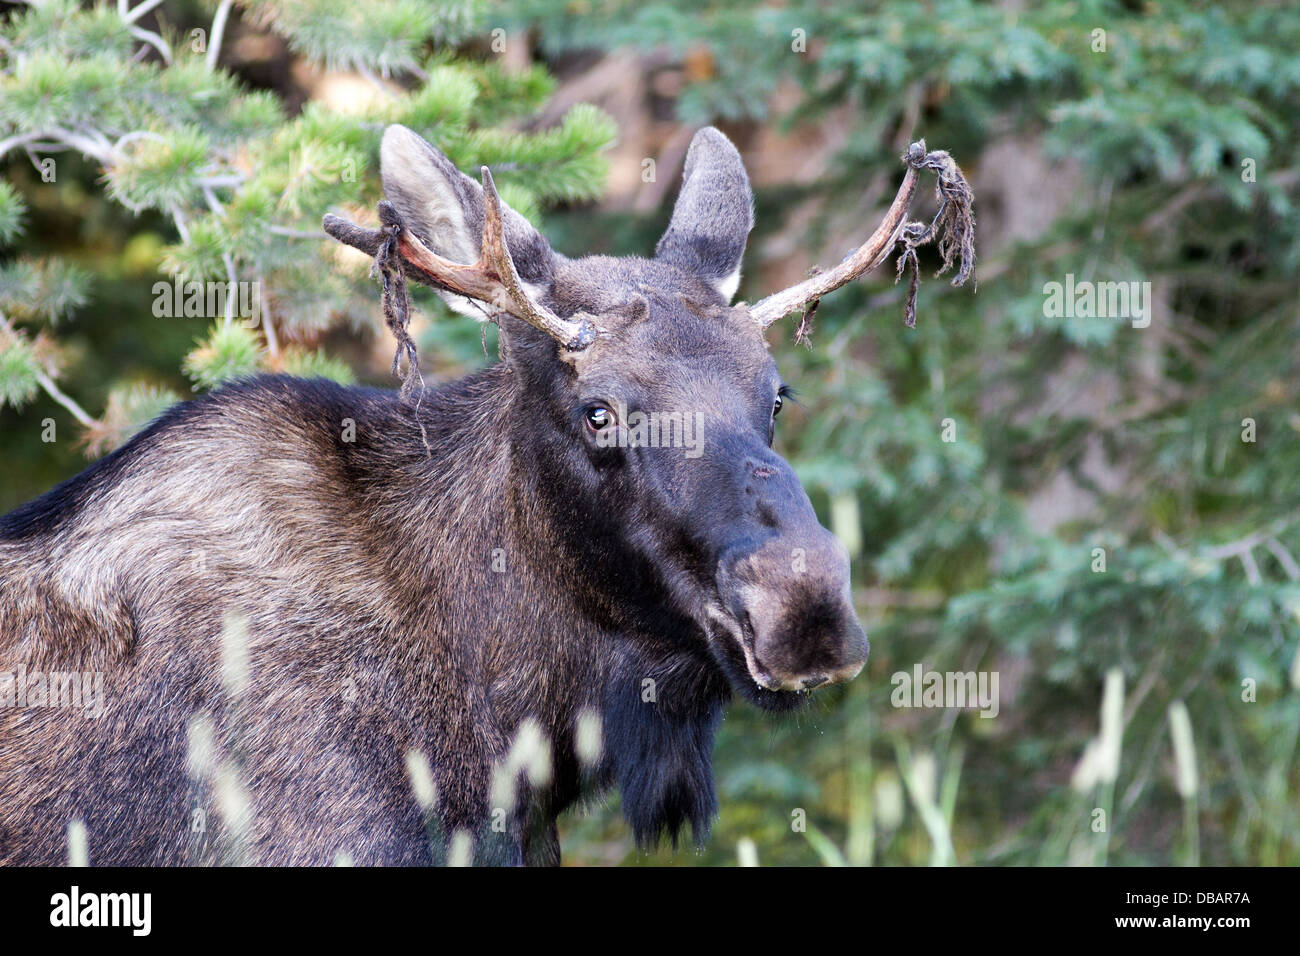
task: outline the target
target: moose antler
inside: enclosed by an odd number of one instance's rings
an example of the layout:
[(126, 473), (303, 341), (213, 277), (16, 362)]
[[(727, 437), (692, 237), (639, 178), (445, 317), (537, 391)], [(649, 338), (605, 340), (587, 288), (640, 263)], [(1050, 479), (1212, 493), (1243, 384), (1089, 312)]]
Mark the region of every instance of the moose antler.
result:
[(405, 274), (416, 281), (487, 304), (494, 309), (514, 316), (554, 338), (568, 351), (580, 351), (591, 345), (599, 330), (584, 312), (565, 320), (529, 297), (518, 274), (505, 240), (499, 199), (490, 170), (485, 165), (481, 170), (484, 204), (484, 223), (479, 260), (472, 264), (455, 263), (433, 252), (402, 223), (393, 205), (386, 200), (379, 203), (380, 230), (366, 229), (334, 215), (324, 216), (323, 229), (333, 238), (373, 256), (387, 259), (385, 243), (393, 243), (400, 256)]
[[(874, 269), (886, 260), (897, 243), (901, 248), (898, 276), (909, 263), (913, 270), (906, 309), (907, 326), (915, 325), (915, 299), (918, 280), (915, 249), (941, 235), (939, 247), (944, 263), (937, 274), (942, 274), (954, 265), (954, 255), (962, 260), (952, 285), (962, 286), (972, 274), (975, 260), (974, 239), (973, 194), (952, 157), (944, 150), (928, 152), (923, 139), (912, 144), (903, 158), (908, 168), (898, 192), (881, 223), (867, 241), (832, 269), (817, 274), (793, 286), (763, 298), (748, 310), (762, 330), (787, 315), (800, 310), (813, 310), (821, 297)], [(928, 168), (937, 172), (939, 209), (929, 226), (919, 222), (904, 222), (915, 191), (919, 170)]]

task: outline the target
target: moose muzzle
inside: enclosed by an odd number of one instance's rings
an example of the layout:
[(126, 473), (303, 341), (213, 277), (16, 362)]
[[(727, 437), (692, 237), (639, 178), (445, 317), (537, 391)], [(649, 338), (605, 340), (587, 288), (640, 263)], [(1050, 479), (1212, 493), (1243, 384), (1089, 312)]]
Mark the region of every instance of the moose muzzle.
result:
[[(869, 644), (851, 600), (848, 552), (832, 534), (818, 524), (805, 494), (797, 489), (803, 507), (795, 509), (795, 520), (768, 527), (755, 548), (754, 537), (723, 552), (718, 569), (718, 590), (728, 616), (735, 622), (748, 671), (758, 685), (769, 690), (801, 691), (854, 678), (868, 660)], [(789, 466), (782, 462), (778, 468), (789, 473)]]

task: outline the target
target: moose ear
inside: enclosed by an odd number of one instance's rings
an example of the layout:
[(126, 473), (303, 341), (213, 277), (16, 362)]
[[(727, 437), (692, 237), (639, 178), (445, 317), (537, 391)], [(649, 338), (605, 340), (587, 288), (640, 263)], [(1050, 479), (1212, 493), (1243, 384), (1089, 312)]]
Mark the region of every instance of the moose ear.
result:
[(656, 258), (695, 273), (708, 280), (730, 302), (739, 286), (741, 263), (748, 235), (753, 225), (753, 195), (741, 157), (729, 139), (716, 128), (708, 127), (696, 133), (687, 153), (682, 186), (667, 230), (656, 247)]
[[(404, 125), (391, 125), (385, 131), (381, 146), (381, 176), (385, 197), (392, 203), (405, 226), (413, 232), (434, 252), (457, 263), (472, 264), (479, 259), (485, 218), (482, 185), (460, 171), (443, 153)], [(513, 262), (531, 298), (543, 299), (552, 286), (555, 256), (546, 240), (527, 220), (502, 202), (501, 206), (504, 237)], [(465, 297), (449, 293), (440, 293), (449, 306), (459, 312), (482, 321), (485, 312)]]

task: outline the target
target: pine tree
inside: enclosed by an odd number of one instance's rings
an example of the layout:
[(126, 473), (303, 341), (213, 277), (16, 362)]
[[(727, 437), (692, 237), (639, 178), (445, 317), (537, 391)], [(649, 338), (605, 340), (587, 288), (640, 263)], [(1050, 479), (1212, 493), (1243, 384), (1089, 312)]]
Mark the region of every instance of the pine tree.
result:
[[(347, 363), (295, 343), (330, 324), (373, 322), (377, 300), (364, 263), (323, 236), (321, 214), (335, 206), (365, 220), (379, 197), (376, 160), (380, 135), (388, 123), (403, 123), (427, 133), (463, 169), (492, 164), (507, 203), (534, 220), (547, 205), (594, 198), (605, 180), (601, 151), (615, 135), (608, 117), (587, 106), (573, 107), (555, 128), (521, 133), (517, 121), (540, 108), (554, 88), (541, 67), (514, 72), (470, 49), (483, 12), (475, 3), (410, 0), (370, 5), (323, 0), (242, 3), (243, 15), (286, 39), (291, 49), (324, 70), (356, 72), (375, 88), (374, 107), (361, 114), (341, 113), (313, 101), (292, 118), (273, 94), (248, 90), (219, 65), (223, 36), (233, 3), (211, 4), (211, 26), (184, 33), (143, 27), (158, 0), (86, 7), (71, 0), (55, 0), (15, 12), (0, 29), (0, 156), (25, 151), (45, 181), (56, 181), (64, 152), (79, 152), (102, 168), (108, 196), (135, 213), (158, 213), (169, 219), (176, 237), (162, 255), (167, 280), (156, 284), (157, 314), (208, 315), (214, 324), (182, 364), (195, 389), (207, 389), (263, 369), (352, 381)], [(90, 452), (99, 454), (116, 446), (178, 396), (158, 388), (123, 382), (111, 391), (103, 414), (92, 416), (57, 384), (71, 359), (60, 348), (52, 327), (87, 298), (88, 273), (65, 262), (22, 254), (25, 200), (10, 184), (0, 182), (0, 243), (17, 251), (0, 268), (0, 404), (23, 405), (43, 388), (84, 426)], [(252, 289), (251, 309), (233, 292), (241, 282)], [(223, 284), (231, 294), (212, 298), (213, 284)]]

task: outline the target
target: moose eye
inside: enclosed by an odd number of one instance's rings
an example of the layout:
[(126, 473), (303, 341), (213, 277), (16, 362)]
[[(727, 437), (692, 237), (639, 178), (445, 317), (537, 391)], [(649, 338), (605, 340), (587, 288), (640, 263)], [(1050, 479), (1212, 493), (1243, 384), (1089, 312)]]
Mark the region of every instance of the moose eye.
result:
[(779, 414), (783, 407), (785, 398), (793, 394), (793, 389), (787, 385), (782, 385), (777, 391), (773, 404), (773, 410), (772, 414), (774, 418)]
[(606, 406), (596, 405), (588, 408), (585, 413), (585, 420), (589, 428), (593, 431), (600, 431), (608, 427), (613, 421), (613, 414)]

